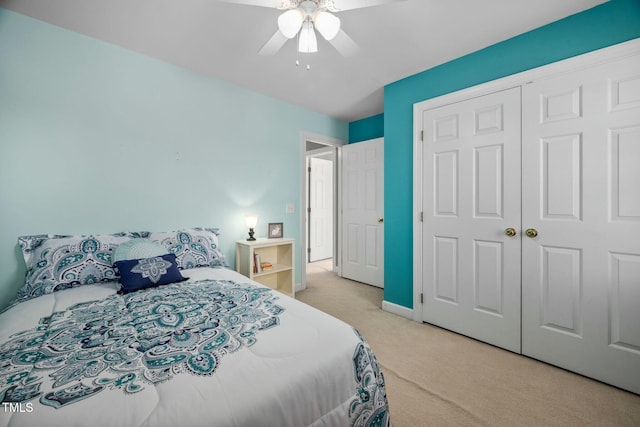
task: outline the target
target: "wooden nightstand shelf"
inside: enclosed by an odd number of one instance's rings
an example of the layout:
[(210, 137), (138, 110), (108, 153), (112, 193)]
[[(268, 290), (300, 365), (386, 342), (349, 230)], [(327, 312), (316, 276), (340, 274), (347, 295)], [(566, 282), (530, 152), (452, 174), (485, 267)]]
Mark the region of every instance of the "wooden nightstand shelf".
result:
[[(246, 276), (255, 281), (293, 297), (295, 297), (294, 272), (294, 239), (283, 238), (275, 239), (259, 238), (254, 241), (240, 240), (236, 242), (236, 271)], [(256, 254), (259, 255), (261, 262), (268, 262), (272, 264), (272, 269), (256, 272), (254, 259)]]

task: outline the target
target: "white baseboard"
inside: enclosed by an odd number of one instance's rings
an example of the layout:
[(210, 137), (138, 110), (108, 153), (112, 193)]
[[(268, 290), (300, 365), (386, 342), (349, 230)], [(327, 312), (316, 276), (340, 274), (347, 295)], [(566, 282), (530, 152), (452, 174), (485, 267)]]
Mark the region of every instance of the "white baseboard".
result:
[(386, 301), (382, 300), (382, 310), (404, 317), (408, 319), (413, 320), (413, 309), (408, 308), (403, 306)]
[(298, 292), (306, 289), (306, 287), (303, 287), (302, 283), (296, 283), (295, 286), (295, 290), (296, 294)]

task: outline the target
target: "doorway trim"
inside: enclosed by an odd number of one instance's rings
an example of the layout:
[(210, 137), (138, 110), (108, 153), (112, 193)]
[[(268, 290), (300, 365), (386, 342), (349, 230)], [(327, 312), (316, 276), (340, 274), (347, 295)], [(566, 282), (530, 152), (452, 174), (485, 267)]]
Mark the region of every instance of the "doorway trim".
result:
[[(324, 135), (303, 131), (300, 137), (301, 156), (300, 157), (300, 204), (299, 215), (300, 231), (299, 253), (300, 265), (300, 283), (296, 285), (296, 292), (306, 289), (307, 242), (306, 229), (307, 231), (307, 217), (306, 206), (308, 198), (308, 191), (306, 183), (307, 179), (307, 156), (306, 143), (310, 142), (334, 148), (334, 170), (339, 170), (338, 165), (340, 160), (339, 147), (347, 144), (346, 141)], [(341, 255), (341, 246), (339, 242), (340, 233), (339, 228), (340, 220), (339, 211), (340, 213), (339, 198), (339, 176), (334, 175), (334, 234), (337, 229), (337, 241), (333, 243), (335, 248), (334, 257), (334, 265)]]
[(422, 188), (424, 170), (422, 163), (422, 111), (435, 108), (518, 86), (523, 86), (535, 80), (550, 78), (565, 73), (590, 67), (636, 54), (640, 48), (640, 38), (625, 42), (545, 65), (457, 91), (416, 103), (413, 106), (413, 204), (413, 307), (413, 321), (424, 322), (421, 298), (423, 290), (422, 263), (423, 258), (422, 245), (423, 224), (421, 220), (421, 213), (423, 209)]

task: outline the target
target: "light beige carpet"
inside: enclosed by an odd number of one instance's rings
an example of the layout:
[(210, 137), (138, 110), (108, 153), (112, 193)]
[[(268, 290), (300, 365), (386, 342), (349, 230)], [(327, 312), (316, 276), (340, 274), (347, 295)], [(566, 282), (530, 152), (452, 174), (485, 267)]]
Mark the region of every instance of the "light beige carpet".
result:
[(395, 427), (445, 426), (640, 426), (640, 396), (617, 389), (604, 384), (427, 324), (421, 324), (384, 311), (380, 308), (383, 294), (381, 289), (337, 277), (330, 269), (330, 262), (324, 261), (307, 265), (307, 289), (296, 294), (296, 298), (354, 326), (363, 334), (373, 349), (381, 365), (385, 377), (392, 422)]

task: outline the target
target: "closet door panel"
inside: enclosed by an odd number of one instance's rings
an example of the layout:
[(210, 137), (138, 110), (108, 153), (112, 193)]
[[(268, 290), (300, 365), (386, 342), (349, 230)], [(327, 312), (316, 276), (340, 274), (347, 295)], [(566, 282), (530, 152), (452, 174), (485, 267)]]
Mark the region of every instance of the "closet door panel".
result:
[(574, 134), (555, 136), (541, 139), (539, 148), (542, 154), (542, 180), (541, 185), (542, 205), (542, 217), (548, 219), (562, 219), (572, 221), (580, 221), (582, 208), (582, 136), (579, 132)]
[(522, 230), (532, 230), (530, 237), (522, 236), (522, 353), (640, 394), (640, 205), (640, 58), (636, 56), (527, 84), (523, 88), (522, 195)]
[(423, 255), (423, 319), (428, 322), (516, 352), (520, 351), (520, 235), (508, 236), (504, 232), (508, 228), (520, 229), (520, 90), (519, 87), (424, 111), (422, 117), (424, 137), (423, 166), (425, 179), (423, 184), (424, 224), (422, 239)]
[(612, 221), (623, 221), (636, 222), (640, 221), (640, 197), (636, 196), (640, 188), (640, 139), (640, 127), (630, 127), (612, 129), (610, 133), (610, 164), (612, 189), (611, 187)]

